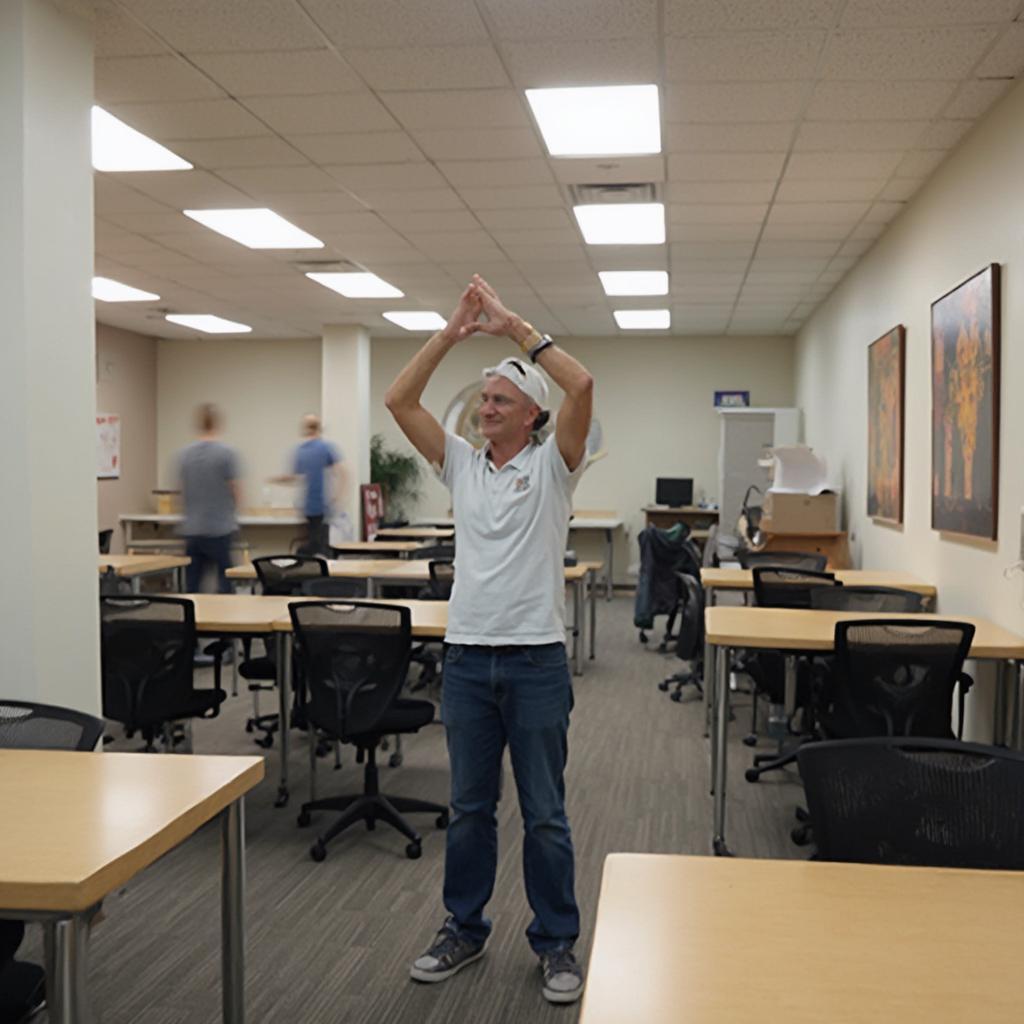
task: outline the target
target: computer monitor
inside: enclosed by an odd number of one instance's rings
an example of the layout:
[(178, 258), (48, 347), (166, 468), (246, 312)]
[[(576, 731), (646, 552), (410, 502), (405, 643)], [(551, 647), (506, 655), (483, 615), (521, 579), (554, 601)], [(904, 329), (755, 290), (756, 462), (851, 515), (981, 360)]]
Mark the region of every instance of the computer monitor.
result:
[(673, 507), (691, 506), (693, 498), (693, 480), (689, 478), (656, 478), (656, 503)]

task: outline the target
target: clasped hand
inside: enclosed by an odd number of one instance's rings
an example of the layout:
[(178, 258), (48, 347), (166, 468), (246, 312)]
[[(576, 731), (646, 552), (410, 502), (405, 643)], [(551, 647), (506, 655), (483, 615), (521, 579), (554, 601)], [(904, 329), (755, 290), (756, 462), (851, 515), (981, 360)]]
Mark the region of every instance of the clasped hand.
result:
[(494, 336), (508, 335), (519, 318), (504, 306), (494, 289), (478, 274), (474, 274), (447, 323), (445, 333), (455, 341), (460, 341), (479, 331)]

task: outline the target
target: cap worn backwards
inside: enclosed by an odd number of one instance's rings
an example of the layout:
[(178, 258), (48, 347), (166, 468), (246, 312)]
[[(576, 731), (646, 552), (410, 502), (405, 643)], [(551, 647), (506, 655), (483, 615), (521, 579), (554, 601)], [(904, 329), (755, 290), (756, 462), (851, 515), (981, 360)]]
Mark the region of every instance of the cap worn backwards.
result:
[(503, 377), (514, 385), (544, 411), (546, 408), (549, 394), (547, 382), (539, 371), (527, 362), (515, 357), (508, 357), (495, 366), (483, 370), (482, 375), (485, 379), (497, 376)]

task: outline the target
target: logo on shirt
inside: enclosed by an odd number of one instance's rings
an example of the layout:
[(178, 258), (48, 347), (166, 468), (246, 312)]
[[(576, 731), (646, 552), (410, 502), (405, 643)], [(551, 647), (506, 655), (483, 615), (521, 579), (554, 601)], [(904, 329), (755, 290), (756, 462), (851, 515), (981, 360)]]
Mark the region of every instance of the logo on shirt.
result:
[(530, 478), (529, 473), (516, 478), (513, 485), (513, 489), (515, 493), (521, 493), (527, 491), (530, 486)]

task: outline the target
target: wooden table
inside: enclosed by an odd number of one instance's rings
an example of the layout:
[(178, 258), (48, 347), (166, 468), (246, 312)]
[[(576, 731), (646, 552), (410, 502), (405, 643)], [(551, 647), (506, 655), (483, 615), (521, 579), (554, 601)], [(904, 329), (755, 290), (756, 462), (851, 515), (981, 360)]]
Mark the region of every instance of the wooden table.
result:
[(613, 853), (606, 858), (580, 1024), (740, 1024), (768, 1018), (793, 1024), (861, 1024), (868, 1021), (907, 1024), (959, 1024), (975, 1020), (993, 1024), (1016, 1024), (1024, 1015), (1024, 997), (1019, 982), (1019, 935), (1024, 906), (1024, 876), (1018, 872), (914, 868), (799, 861), (757, 860)]
[(374, 540), (372, 541), (348, 541), (341, 544), (331, 544), (332, 551), (342, 554), (352, 554), (375, 557), (391, 554), (405, 559), (423, 546), (421, 542), (413, 540)]
[[(122, 531), (125, 550), (133, 548), (155, 548), (182, 543), (182, 537), (157, 537), (161, 528), (180, 525), (184, 517), (179, 513), (126, 513), (118, 516)], [(293, 532), (296, 527), (305, 527), (308, 520), (293, 509), (265, 510), (246, 510), (239, 513), (236, 520), (240, 531), (249, 528), (289, 527)], [(139, 535), (140, 529), (149, 529), (149, 538), (143, 538)], [(244, 551), (249, 549), (243, 545)]]
[(616, 516), (608, 516), (593, 514), (583, 511), (575, 511), (569, 525), (569, 531), (601, 530), (604, 534), (606, 545), (606, 565), (605, 584), (606, 600), (610, 601), (612, 597), (613, 581), (614, 532), (623, 526), (623, 520)]
[(680, 522), (684, 522), (692, 528), (708, 529), (717, 523), (719, 518), (719, 511), (715, 509), (707, 509), (694, 506), (686, 506), (674, 507), (654, 505), (643, 506), (646, 526), (655, 526), (662, 529), (668, 529)]
[(995, 743), (1002, 742), (1006, 710), (1007, 676), (1019, 677), (1019, 661), (1024, 658), (1024, 637), (983, 619), (960, 615), (860, 613), (749, 607), (712, 607), (705, 610), (706, 639), (715, 649), (711, 700), (713, 726), (712, 739), (712, 787), (714, 798), (714, 818), (712, 846), (716, 853), (728, 853), (725, 836), (727, 747), (729, 710), (729, 669), (732, 648), (780, 650), (784, 652), (787, 696), (795, 691), (797, 652), (808, 651), (833, 651), (836, 622), (883, 618), (919, 623), (931, 620), (952, 620), (970, 623), (976, 627), (968, 657), (977, 660), (991, 660), (998, 663), (1000, 677), (997, 689)]
[(451, 540), (454, 536), (454, 529), (437, 527), (392, 527), (378, 530), (375, 536), (382, 539), (389, 540), (405, 539), (443, 541)]
[[(274, 806), (284, 807), (289, 801), (288, 772), (289, 731), (286, 725), (290, 716), (291, 690), (291, 622), (288, 608), (291, 603), (311, 598), (246, 594), (187, 594), (194, 606), (197, 633), (220, 637), (246, 637), (269, 636), (274, 638), (276, 678), (279, 699), (280, 743), (279, 784)], [(447, 626), (447, 602), (389, 600), (380, 603), (403, 605), (412, 609), (412, 636), (423, 639), (442, 639)]]
[(99, 573), (112, 572), (118, 576), (130, 579), (133, 592), (139, 592), (141, 578), (148, 575), (155, 575), (169, 572), (173, 575), (175, 589), (184, 590), (184, 568), (190, 564), (190, 558), (181, 556), (163, 555), (100, 554), (98, 558), (98, 569)]
[(238, 1024), (244, 1022), (244, 795), (263, 778), (263, 761), (260, 757), (156, 756), (141, 754), (0, 750), (0, 819), (3, 823), (3, 840), (0, 844), (0, 917), (43, 920), (46, 936), (48, 1019), (54, 1024), (76, 1024), (91, 1020), (87, 988), (88, 928), (103, 899), (215, 817), (221, 818), (223, 1021)]

